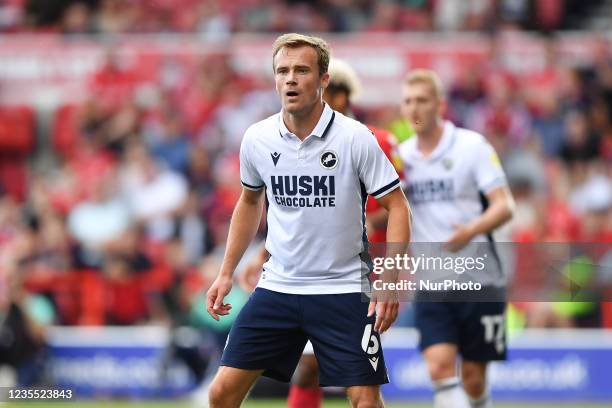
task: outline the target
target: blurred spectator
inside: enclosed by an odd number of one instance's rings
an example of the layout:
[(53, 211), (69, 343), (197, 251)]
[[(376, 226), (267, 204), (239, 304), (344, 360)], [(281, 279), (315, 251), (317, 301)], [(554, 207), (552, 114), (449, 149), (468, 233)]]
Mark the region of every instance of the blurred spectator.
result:
[(137, 4), (134, 2), (126, 2), (119, 0), (101, 0), (99, 10), (95, 18), (95, 23), (94, 23), (96, 31), (111, 34), (125, 32), (132, 28), (135, 21), (137, 10)]
[(178, 210), (184, 205), (188, 192), (187, 182), (183, 176), (175, 172), (163, 168), (155, 162), (144, 145), (136, 143), (127, 149), (124, 163), (119, 174), (119, 181), (122, 190), (128, 202), (130, 210), (137, 222), (141, 223), (146, 226), (147, 234), (150, 238), (162, 241), (168, 240), (173, 232), (173, 218)]
[(10, 366), (15, 372), (15, 383), (9, 386), (31, 387), (39, 384), (43, 379), (44, 370), (45, 336), (45, 328), (54, 321), (54, 312), (50, 303), (43, 296), (30, 294), (23, 289), (20, 278), (15, 275), (8, 277), (10, 294), (8, 298), (0, 296), (0, 366)]
[(189, 152), (190, 146), (182, 125), (178, 112), (169, 111), (161, 114), (160, 122), (158, 129), (151, 129), (143, 135), (147, 141), (154, 157), (165, 164), (171, 170), (186, 175), (189, 162)]
[(399, 27), (399, 5), (392, 1), (384, 1), (380, 2), (374, 2), (372, 13), (372, 17), (368, 24), (365, 26), (366, 31), (381, 32), (396, 31)]
[(465, 126), (465, 122), (475, 104), (481, 101), (485, 96), (485, 92), (484, 83), (477, 67), (465, 67), (457, 72), (457, 77), (449, 92), (449, 102), (447, 110), (447, 117), (459, 126)]
[[(206, 200), (211, 194), (215, 188), (212, 175), (211, 164), (211, 159), (208, 151), (203, 146), (194, 146), (190, 152), (190, 156), (189, 167), (187, 172), (187, 176), (190, 186), (200, 199)], [(202, 203), (201, 208), (205, 208), (208, 206)]]
[(224, 156), (217, 161), (217, 165), (214, 170), (215, 189), (212, 195), (208, 215), (210, 222), (210, 226), (214, 239), (215, 245), (224, 245), (229, 229), (229, 221), (233, 212), (234, 207), (241, 193), (239, 174), (239, 161), (238, 154), (233, 154)]
[(165, 318), (161, 306), (158, 307), (156, 295), (147, 291), (144, 281), (152, 266), (148, 258), (141, 254), (128, 258), (117, 256), (111, 256), (105, 259), (103, 271), (106, 279), (105, 284), (105, 324), (112, 325), (126, 325), (143, 324), (153, 320), (159, 323)]
[(83, 2), (76, 2), (69, 5), (63, 14), (61, 25), (61, 32), (65, 34), (79, 34), (90, 33), (94, 30), (91, 25), (91, 20), (90, 11), (88, 5)]
[(589, 128), (589, 123), (585, 114), (579, 111), (573, 111), (568, 114), (565, 119), (565, 135), (563, 144), (561, 150), (561, 156), (567, 164), (574, 167), (582, 165), (597, 158), (599, 153), (599, 145), (596, 136), (592, 134)]
[(102, 250), (106, 244), (120, 237), (129, 227), (131, 223), (131, 217), (127, 205), (120, 197), (114, 185), (114, 173), (111, 172), (94, 181), (93, 193), (90, 199), (81, 202), (72, 208), (68, 216), (67, 223), (72, 236), (90, 251), (98, 252)]
[(135, 72), (129, 67), (125, 58), (117, 54), (111, 47), (107, 52), (106, 57), (104, 62), (97, 72), (93, 75), (91, 82), (91, 99), (90, 104), (94, 104), (91, 108), (96, 110), (98, 120), (113, 112), (119, 107), (129, 102), (139, 80)]
[(489, 77), (486, 86), (486, 98), (477, 103), (466, 119), (466, 126), (486, 136), (502, 157), (511, 150), (526, 142), (531, 135), (531, 120), (521, 100), (517, 99), (511, 79), (507, 76), (496, 73)]
[(9, 32), (17, 30), (23, 22), (25, 15), (24, 7), (25, 7), (26, 0), (4, 0), (0, 6), (0, 32)]

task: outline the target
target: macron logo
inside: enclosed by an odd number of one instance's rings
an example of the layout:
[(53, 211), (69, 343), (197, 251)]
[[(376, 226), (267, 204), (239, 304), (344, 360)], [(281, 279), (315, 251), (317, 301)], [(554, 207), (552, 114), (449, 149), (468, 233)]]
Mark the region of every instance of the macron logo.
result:
[(274, 164), (275, 168), (277, 164), (280, 157), (280, 153), (276, 152), (272, 153), (271, 154), (272, 160)]
[(372, 357), (368, 359), (368, 360), (372, 366), (375, 372), (377, 369), (378, 361), (379, 361), (378, 357)]

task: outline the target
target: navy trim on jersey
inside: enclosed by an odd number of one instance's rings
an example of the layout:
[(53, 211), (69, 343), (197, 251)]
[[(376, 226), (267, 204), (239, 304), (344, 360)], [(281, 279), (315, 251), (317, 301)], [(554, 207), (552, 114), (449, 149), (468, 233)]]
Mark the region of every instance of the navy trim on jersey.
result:
[(321, 139), (324, 139), (330, 129), (335, 117), (335, 111), (332, 111), (332, 115), (330, 120), (323, 133), (321, 136)]
[[(322, 138), (320, 139), (324, 139), (329, 131), (333, 122), (334, 122), (335, 114), (336, 112), (332, 110), (332, 115), (330, 119), (330, 120), (326, 126), (326, 127), (320, 137)], [(280, 128), (279, 127), (278, 131), (281, 138), (283, 138), (283, 134)], [(281, 115), (280, 120), (282, 120), (282, 116)]]
[(368, 268), (368, 274), (372, 271), (374, 267), (373, 262), (369, 253), (369, 242), (367, 234), (366, 225), (366, 206), (368, 195), (364, 183), (360, 181), (361, 204), (362, 210), (362, 238), (363, 250), (360, 254), (360, 260), (366, 264)]
[(375, 197), (387, 191), (396, 186), (400, 183), (400, 179), (398, 178), (393, 181), (385, 186), (374, 192), (371, 195)]
[(259, 186), (253, 186), (249, 184), (248, 184), (241, 180), (241, 184), (246, 187), (252, 189), (258, 190), (264, 187), (266, 185), (264, 184), (263, 184)]
[[(504, 277), (502, 267), (501, 260), (498, 253), (494, 238), (491, 231), (485, 234), (490, 245), (492, 253), (498, 265), (498, 269), (501, 277)], [(483, 209), (483, 214), (489, 206), (489, 201), (485, 194), (481, 191), (479, 191), (479, 196)]]

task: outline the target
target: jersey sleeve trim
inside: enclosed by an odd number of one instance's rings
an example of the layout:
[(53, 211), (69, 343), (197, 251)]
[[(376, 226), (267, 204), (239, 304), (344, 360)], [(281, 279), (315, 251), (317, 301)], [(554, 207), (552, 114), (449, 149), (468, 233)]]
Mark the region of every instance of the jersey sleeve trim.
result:
[(373, 197), (377, 199), (383, 196), (400, 185), (400, 180), (401, 179), (397, 178), (395, 180), (383, 187), (379, 189), (372, 193), (371, 194)]
[(256, 191), (257, 191), (263, 188), (266, 185), (255, 186), (248, 184), (241, 180), (241, 183), (243, 187), (249, 190)]

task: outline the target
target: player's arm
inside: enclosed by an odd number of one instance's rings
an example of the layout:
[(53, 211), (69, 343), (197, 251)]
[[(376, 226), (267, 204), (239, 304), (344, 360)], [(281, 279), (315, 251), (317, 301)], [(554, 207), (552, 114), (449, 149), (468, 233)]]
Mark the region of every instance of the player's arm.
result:
[(486, 196), (490, 205), (483, 214), (468, 226), (470, 227), (474, 236), (481, 234), (490, 232), (502, 225), (511, 219), (514, 213), (515, 205), (512, 195), (507, 186), (502, 186), (496, 188), (489, 192)]
[(387, 225), (388, 221), (388, 212), (385, 208), (381, 208), (373, 212), (368, 213), (366, 219), (366, 223), (368, 230), (372, 229), (373, 230), (383, 228)]
[(388, 216), (384, 216), (387, 220), (386, 224), (387, 230), (386, 237), (386, 241), (390, 243), (407, 243), (410, 241), (411, 229), (411, 222), (410, 211), (408, 203), (401, 188), (397, 188), (384, 196), (377, 199), (378, 203), (385, 209)]
[[(398, 255), (404, 254), (407, 248), (411, 233), (411, 221), (409, 205), (401, 188), (397, 188), (376, 200), (385, 209), (388, 214), (386, 240), (387, 242), (386, 257), (394, 259)], [(399, 303), (396, 291), (382, 291), (382, 293), (376, 293), (372, 295), (376, 297), (370, 302), (369, 314), (373, 313), (375, 308), (378, 306), (377, 316), (374, 329), (380, 333), (385, 332), (393, 323), (396, 319), (399, 311)], [(384, 271), (380, 278), (384, 283), (397, 282), (398, 276), (398, 271), (395, 268)]]
[[(382, 207), (388, 211), (387, 232), (386, 240), (394, 245), (387, 245), (387, 251), (386, 256), (395, 258), (395, 256), (403, 254), (407, 247), (410, 236), (409, 210), (407, 201), (400, 187), (400, 180), (397, 173), (377, 142), (375, 136), (368, 130), (362, 134), (357, 134), (352, 141), (353, 158), (357, 166), (359, 178), (367, 193), (374, 197)], [(380, 333), (388, 329), (395, 320), (399, 309), (399, 301), (395, 290), (373, 291), (368, 311), (368, 317), (377, 311), (374, 329)], [(379, 278), (385, 283), (395, 283), (397, 279), (397, 269), (385, 270)]]
[(476, 235), (489, 233), (509, 220), (513, 215), (515, 204), (507, 185), (506, 178), (499, 159), (492, 146), (484, 141), (474, 146), (473, 174), (475, 182), (479, 190), (484, 192), (488, 202), (488, 206), (481, 216), (463, 225), (455, 225), (455, 231), (448, 240), (445, 247), (451, 251), (458, 251), (470, 242)]
[(506, 185), (504, 185), (493, 189), (486, 194), (489, 203), (488, 207), (482, 215), (471, 222), (461, 225), (455, 225), (455, 231), (446, 243), (445, 248), (451, 251), (457, 251), (461, 249), (471, 241), (476, 236), (482, 234), (486, 234), (491, 232), (511, 219), (514, 212), (515, 204), (510, 191)]
[(250, 243), (255, 236), (260, 222), (263, 207), (264, 187), (257, 190), (243, 188), (242, 193), (235, 208), (231, 219), (225, 254), (219, 274), (211, 286), (207, 293), (207, 311), (215, 320), (219, 320), (219, 316), (228, 315), (231, 305), (223, 303), (223, 299), (231, 291), (233, 279), (233, 274), (239, 262)]
[(238, 274), (237, 280), (242, 289), (248, 292), (252, 292), (257, 284), (262, 270), (263, 265), (270, 256), (269, 252), (266, 250), (265, 245), (263, 245), (258, 252), (239, 275)]

